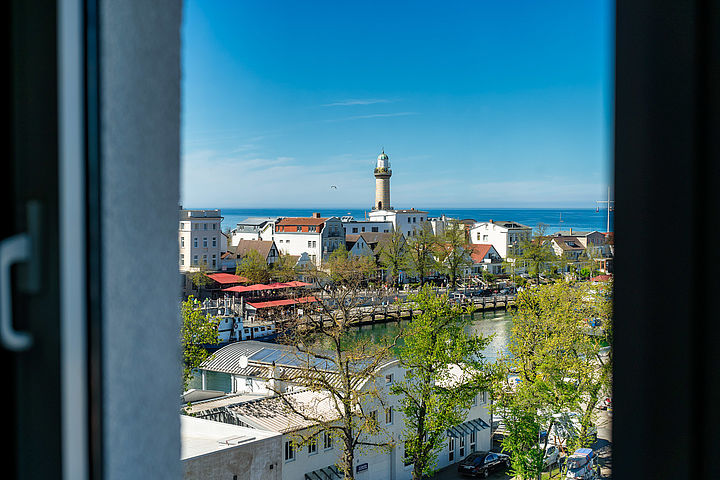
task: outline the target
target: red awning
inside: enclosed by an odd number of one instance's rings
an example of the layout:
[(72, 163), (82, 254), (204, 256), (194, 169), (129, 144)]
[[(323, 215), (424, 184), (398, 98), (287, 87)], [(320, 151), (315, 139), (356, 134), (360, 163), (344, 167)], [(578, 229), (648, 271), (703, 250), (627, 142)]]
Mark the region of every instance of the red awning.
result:
[(316, 302), (318, 300), (313, 296), (308, 296), (295, 299), (285, 299), (272, 301), (248, 303), (251, 306), (257, 309), (292, 305), (302, 303)]
[(249, 281), (247, 278), (240, 276), (232, 274), (226, 273), (213, 273), (206, 276), (218, 283), (222, 284), (226, 284), (245, 283)]
[(236, 286), (223, 289), (223, 291), (236, 292), (245, 292), (276, 289), (296, 287), (304, 286), (308, 286), (312, 284), (302, 282), (292, 281), (293, 282), (279, 283), (275, 283), (266, 285), (262, 284), (258, 284), (247, 286)]

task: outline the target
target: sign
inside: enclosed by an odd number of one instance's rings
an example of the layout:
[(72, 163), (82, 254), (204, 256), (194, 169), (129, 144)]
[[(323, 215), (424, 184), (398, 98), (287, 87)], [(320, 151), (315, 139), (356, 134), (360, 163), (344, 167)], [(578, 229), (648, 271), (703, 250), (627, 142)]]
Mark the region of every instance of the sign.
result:
[(356, 473), (359, 472), (364, 471), (368, 469), (368, 463), (364, 463), (356, 466)]

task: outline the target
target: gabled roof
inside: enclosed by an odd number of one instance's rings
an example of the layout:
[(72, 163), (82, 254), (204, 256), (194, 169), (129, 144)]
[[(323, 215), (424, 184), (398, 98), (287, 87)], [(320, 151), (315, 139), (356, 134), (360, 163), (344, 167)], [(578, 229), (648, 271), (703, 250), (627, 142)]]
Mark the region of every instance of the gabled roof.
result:
[(484, 263), (484, 260), (490, 251), (494, 250), (493, 245), (489, 244), (471, 244), (467, 247), (469, 247), (471, 251), (471, 258), (475, 264)]
[(585, 248), (578, 238), (574, 236), (557, 236), (550, 239), (560, 248), (564, 251), (576, 251), (585, 250)]
[(228, 248), (230, 255), (227, 257), (223, 256), (223, 258), (237, 258), (239, 259), (245, 257), (250, 251), (254, 250), (258, 252), (263, 258), (267, 259), (274, 243), (272, 240), (267, 241), (257, 240), (243, 240), (241, 239), (236, 246)]

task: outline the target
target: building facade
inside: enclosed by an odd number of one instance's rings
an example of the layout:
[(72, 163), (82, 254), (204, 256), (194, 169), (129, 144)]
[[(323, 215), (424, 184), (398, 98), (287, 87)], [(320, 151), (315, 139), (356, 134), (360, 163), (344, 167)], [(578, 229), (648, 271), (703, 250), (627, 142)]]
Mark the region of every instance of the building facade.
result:
[(221, 223), (223, 218), (219, 209), (209, 210), (185, 210), (181, 209), (180, 214), (178, 239), (179, 243), (179, 268), (181, 272), (189, 272), (204, 268), (211, 271), (219, 270), (220, 266), (221, 253), (223, 252), (223, 235), (221, 231)]
[(470, 230), (470, 241), (475, 244), (491, 244), (502, 258), (507, 258), (510, 253), (524, 242), (529, 241), (532, 233), (532, 228), (512, 221), (501, 221), (489, 220), (489, 221), (475, 223)]
[(341, 220), (336, 217), (323, 218), (319, 213), (314, 213), (312, 217), (290, 217), (282, 218), (275, 226), (275, 243), (281, 253), (296, 256), (307, 254), (316, 266), (320, 266), (335, 249), (345, 245), (345, 231)]

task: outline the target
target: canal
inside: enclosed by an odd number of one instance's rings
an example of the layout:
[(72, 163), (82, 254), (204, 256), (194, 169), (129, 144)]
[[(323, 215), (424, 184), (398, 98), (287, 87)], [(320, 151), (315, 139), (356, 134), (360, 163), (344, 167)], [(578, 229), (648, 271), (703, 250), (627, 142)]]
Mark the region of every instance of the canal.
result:
[[(488, 362), (494, 363), (498, 357), (507, 352), (507, 347), (510, 337), (510, 332), (512, 325), (512, 313), (502, 310), (477, 313), (469, 328), (470, 332), (492, 338), (483, 353)], [(356, 334), (361, 337), (368, 337), (375, 341), (380, 341), (384, 338), (395, 336), (401, 326), (396, 322), (385, 323), (359, 327)], [(218, 390), (230, 392), (231, 388), (230, 374), (211, 372), (206, 372), (206, 388), (212, 390)], [(190, 383), (189, 388), (201, 388), (200, 378), (197, 374)]]

